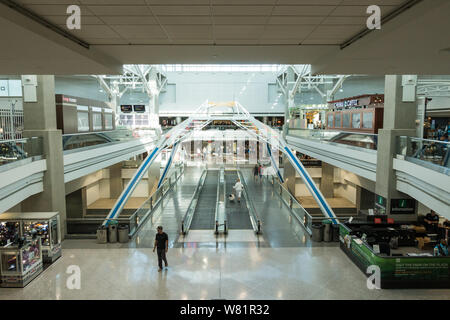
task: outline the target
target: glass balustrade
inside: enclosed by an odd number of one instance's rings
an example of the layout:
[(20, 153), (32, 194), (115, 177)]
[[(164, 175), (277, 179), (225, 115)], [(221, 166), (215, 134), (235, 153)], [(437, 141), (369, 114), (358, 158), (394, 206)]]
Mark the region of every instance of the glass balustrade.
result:
[(420, 138), (403, 136), (399, 136), (397, 139), (397, 154), (406, 160), (445, 174), (450, 176), (450, 142), (435, 140), (422, 139)]
[(322, 130), (298, 129), (289, 128), (287, 135), (307, 139), (316, 140), (324, 143), (337, 144), (344, 144), (351, 148), (361, 148), (373, 150), (377, 150), (378, 134), (363, 133), (342, 131)]
[(182, 233), (185, 235), (189, 230), (192, 220), (196, 207), (200, 192), (203, 186), (204, 182), (206, 178), (207, 170), (203, 170), (202, 174), (197, 185), (190, 203), (182, 222), (181, 229)]
[(238, 169), (238, 173), (240, 180), (244, 186), (243, 191), (244, 197), (246, 200), (245, 202), (247, 207), (249, 211), (251, 224), (252, 224), (254, 230), (258, 235), (261, 231), (261, 221), (256, 210), (252, 199), (249, 195), (248, 190), (249, 190), (245, 179), (241, 171), (239, 170)]
[(311, 228), (313, 219), (311, 215), (304, 209), (293, 195), (279, 182), (278, 178), (272, 176), (269, 180), (276, 192), (280, 197), (284, 203), (290, 210), (291, 213), (310, 235), (313, 233)]
[(118, 129), (118, 130), (98, 132), (81, 133), (71, 134), (63, 134), (63, 150), (70, 150), (84, 148), (94, 147), (94, 148), (98, 145), (109, 143), (117, 143), (136, 139), (153, 138), (158, 138), (154, 130), (140, 130), (140, 131), (124, 129)]
[(0, 166), (6, 165), (19, 160), (28, 159), (32, 159), (38, 157), (40, 158), (43, 154), (43, 141), (41, 137), (30, 137), (32, 138), (27, 138), (12, 140), (0, 140)]
[(148, 218), (154, 211), (153, 209), (158, 205), (161, 200), (170, 190), (173, 185), (174, 185), (184, 172), (184, 165), (180, 165), (173, 168), (171, 175), (165, 179), (164, 183), (140, 206), (129, 218), (129, 222), (130, 228), (129, 235), (131, 236), (135, 234), (139, 228)]

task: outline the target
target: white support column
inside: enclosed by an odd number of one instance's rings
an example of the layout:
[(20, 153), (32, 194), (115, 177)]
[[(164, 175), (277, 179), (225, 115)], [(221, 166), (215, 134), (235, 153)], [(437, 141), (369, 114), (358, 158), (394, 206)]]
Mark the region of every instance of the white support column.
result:
[(61, 130), (57, 130), (56, 117), (54, 80), (54, 75), (39, 75), (33, 77), (36, 81), (34, 88), (35, 92), (30, 93), (23, 105), (24, 111), (24, 137), (42, 137), (43, 141), (43, 154), (47, 163), (47, 169), (43, 177), (44, 191), (38, 194), (32, 196), (22, 202), (22, 210), (30, 212), (37, 211), (52, 211), (59, 212), (61, 221), (61, 228), (62, 238), (66, 233), (66, 210), (63, 155), (62, 138)]
[[(411, 101), (403, 101), (403, 96), (402, 77), (398, 75), (386, 75), (385, 84), (385, 98), (383, 122), (383, 129), (379, 129), (378, 136), (377, 165), (376, 180), (376, 192), (378, 200), (376, 208), (381, 213), (391, 214), (391, 205), (393, 199), (409, 199), (410, 197), (397, 191), (395, 172), (393, 169), (393, 158), (396, 153), (396, 140), (398, 136), (415, 136), (416, 104)], [(414, 219), (415, 215), (409, 216), (403, 214), (397, 217), (404, 220), (408, 218)], [(392, 218), (396, 219), (395, 214)]]

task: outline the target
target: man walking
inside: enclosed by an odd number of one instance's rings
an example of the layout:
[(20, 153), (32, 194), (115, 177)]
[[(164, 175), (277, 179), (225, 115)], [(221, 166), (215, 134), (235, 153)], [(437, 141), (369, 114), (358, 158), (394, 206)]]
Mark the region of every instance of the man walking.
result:
[(154, 245), (153, 251), (154, 253), (156, 248), (157, 250), (158, 260), (158, 264), (159, 268), (158, 272), (162, 272), (162, 262), (164, 259), (165, 266), (167, 269), (168, 265), (166, 257), (166, 254), (168, 250), (168, 238), (167, 234), (163, 231), (163, 227), (158, 225)]

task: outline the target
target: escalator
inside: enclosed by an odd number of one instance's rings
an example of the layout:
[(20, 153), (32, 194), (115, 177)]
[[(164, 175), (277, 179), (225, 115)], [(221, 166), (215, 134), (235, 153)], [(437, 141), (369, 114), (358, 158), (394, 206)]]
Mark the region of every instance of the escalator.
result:
[(197, 203), (190, 227), (189, 229), (196, 230), (211, 230), (215, 228), (215, 210), (216, 206), (217, 196), (218, 179), (219, 171), (215, 170), (208, 170), (206, 176), (203, 186), (199, 194)]
[[(253, 229), (247, 204), (245, 196), (245, 192), (242, 192), (240, 204), (237, 200), (233, 201), (234, 202), (227, 200), (226, 203), (227, 219), (228, 229), (237, 229), (241, 230), (248, 229)], [(225, 175), (226, 191), (227, 196), (234, 192), (233, 186), (234, 186), (238, 178), (238, 174), (237, 171), (225, 171)]]

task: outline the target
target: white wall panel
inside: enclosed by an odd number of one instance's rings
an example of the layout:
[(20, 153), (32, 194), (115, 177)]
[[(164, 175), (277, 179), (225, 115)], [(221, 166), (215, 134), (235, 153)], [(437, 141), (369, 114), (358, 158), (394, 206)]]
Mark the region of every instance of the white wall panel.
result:
[(89, 206), (100, 198), (100, 193), (99, 184), (98, 182), (86, 188), (86, 197), (87, 205)]
[(108, 179), (103, 179), (99, 181), (99, 194), (100, 198), (110, 198), (110, 180)]
[[(167, 77), (170, 83), (176, 85), (176, 102), (172, 102), (173, 98), (166, 99), (163, 93), (160, 100), (160, 109), (161, 113), (181, 112), (192, 112), (202, 103), (207, 100), (215, 102), (233, 101), (234, 100), (238, 101), (251, 112), (258, 113), (284, 113), (284, 107), (281, 100), (275, 104), (269, 102), (269, 83), (274, 83), (277, 74), (269, 72), (192, 72), (186, 73), (168, 72)], [(172, 92), (168, 92), (167, 95), (172, 94)]]

